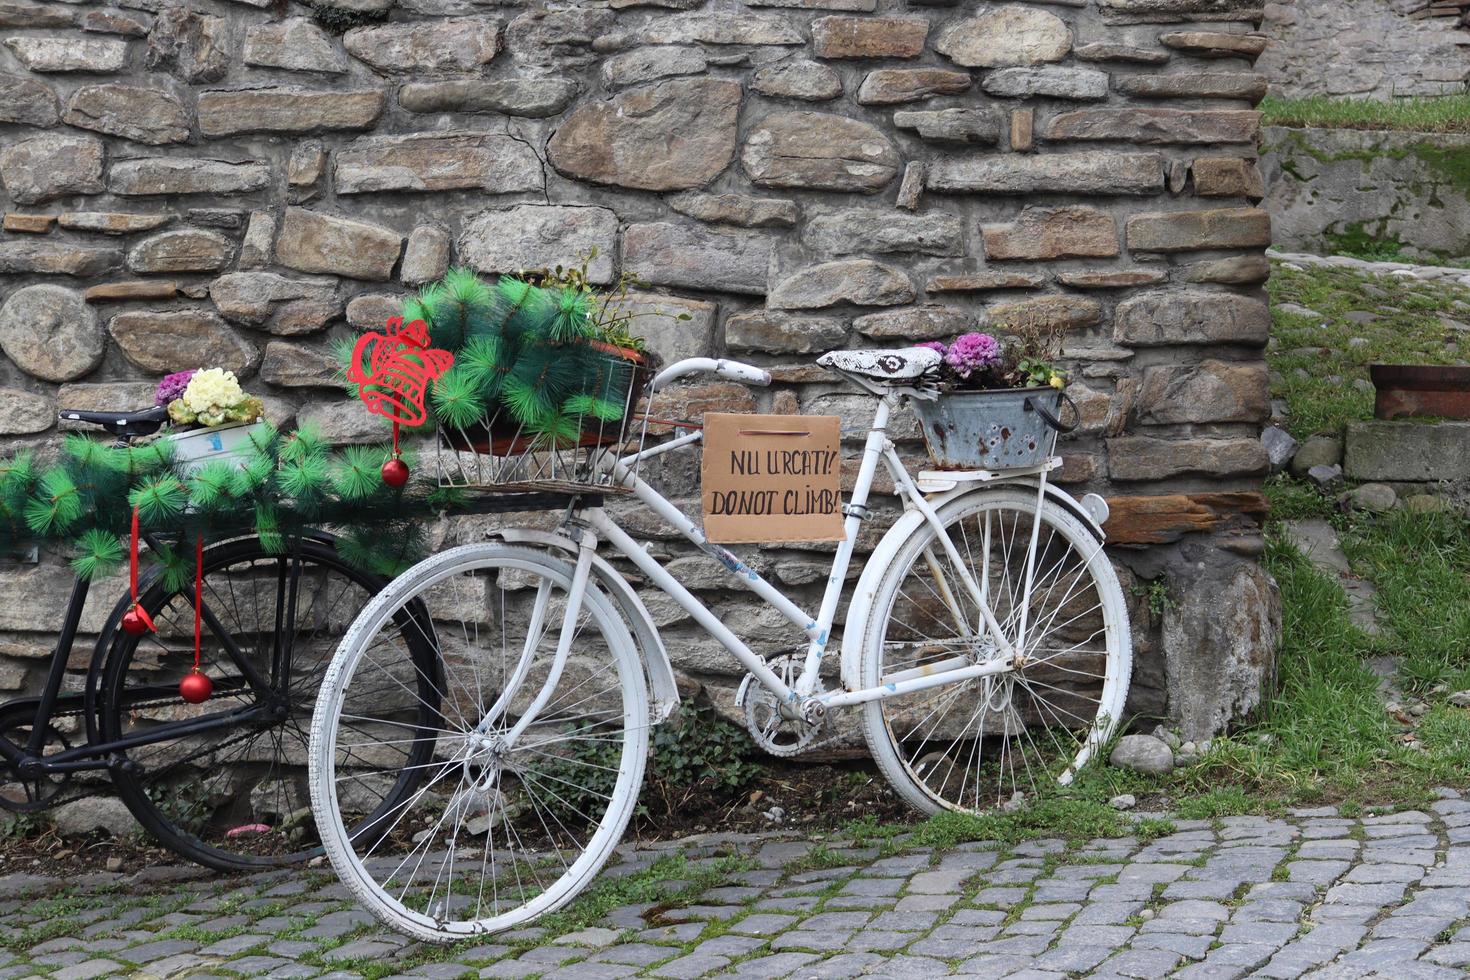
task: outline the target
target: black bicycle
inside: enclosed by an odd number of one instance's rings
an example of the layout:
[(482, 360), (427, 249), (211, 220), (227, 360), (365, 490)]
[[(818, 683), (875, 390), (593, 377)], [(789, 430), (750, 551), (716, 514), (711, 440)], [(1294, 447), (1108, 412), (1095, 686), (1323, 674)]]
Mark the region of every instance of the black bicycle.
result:
[[(139, 583), (138, 601), (157, 628), (138, 636), (118, 627), (134, 600), (125, 592), (100, 630), (80, 691), (62, 691), (91, 583), (76, 578), (41, 694), (0, 704), (0, 807), (15, 811), (38, 811), (87, 794), (78, 773), (106, 770), (129, 811), (159, 842), (186, 858), (219, 870), (258, 869), (303, 861), (321, 852), (312, 816), (307, 776), (309, 728), (316, 692), (342, 634), (368, 600), (386, 585), (386, 579), (352, 566), (339, 555), (330, 533), (312, 531), (290, 536), (273, 551), (252, 533), (210, 542), (202, 551), (200, 668), (213, 680), (213, 695), (199, 705), (183, 700), (178, 683), (194, 664), (195, 583), (170, 589), (157, 569)], [(437, 725), (438, 677), (430, 626), (414, 625), (418, 610), (407, 611), (400, 640), (416, 669), (384, 682), (415, 688), (428, 705), (421, 720), (426, 727)], [(168, 419), (164, 408), (127, 413), (63, 410), (63, 420), (99, 425), (123, 444), (156, 433)], [(419, 769), (408, 768), (374, 794), (389, 793), (382, 812), (398, 806), (419, 785)], [(181, 529), (177, 535), (148, 533), (141, 538), (152, 552), (193, 546), (192, 539)]]

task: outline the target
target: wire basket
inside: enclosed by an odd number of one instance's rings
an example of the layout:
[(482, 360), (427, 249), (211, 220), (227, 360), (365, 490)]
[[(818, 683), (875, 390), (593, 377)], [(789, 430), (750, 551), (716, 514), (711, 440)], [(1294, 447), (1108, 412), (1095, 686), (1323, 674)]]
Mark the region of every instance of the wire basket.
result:
[(556, 426), (551, 430), (530, 426), (503, 403), (492, 408), (484, 419), (464, 427), (439, 423), (436, 458), (439, 486), (493, 490), (506, 493), (616, 493), (628, 491), (613, 478), (612, 465), (619, 455), (637, 450), (647, 426), (634, 418), (637, 406), (657, 367), (658, 357), (653, 354), (593, 341), (604, 369), (597, 371), (595, 408), (556, 412)]

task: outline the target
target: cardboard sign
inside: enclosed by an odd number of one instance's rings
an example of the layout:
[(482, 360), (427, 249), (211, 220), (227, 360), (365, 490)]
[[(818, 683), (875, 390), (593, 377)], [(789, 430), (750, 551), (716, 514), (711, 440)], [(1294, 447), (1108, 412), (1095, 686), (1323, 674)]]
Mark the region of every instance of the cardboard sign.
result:
[(835, 416), (766, 415), (706, 413), (704, 417), (704, 447), (702, 465), (702, 498), (705, 534), (712, 542), (731, 543), (840, 540), (844, 537), (842, 523), (840, 419)]

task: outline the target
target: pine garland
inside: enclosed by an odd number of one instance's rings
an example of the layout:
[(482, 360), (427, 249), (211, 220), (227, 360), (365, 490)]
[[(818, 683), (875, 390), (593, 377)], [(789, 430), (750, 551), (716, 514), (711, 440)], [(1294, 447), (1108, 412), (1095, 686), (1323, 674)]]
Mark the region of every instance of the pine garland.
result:
[[(507, 275), (489, 287), (469, 269), (455, 269), (405, 302), (403, 314), (405, 321), (424, 320), (434, 346), (455, 353), (455, 366), (436, 380), (428, 398), (435, 417), (446, 426), (462, 430), (491, 418), (503, 418), (526, 435), (558, 446), (576, 442), (589, 419), (604, 423), (623, 419), (633, 378), (632, 365), (594, 345), (599, 332), (592, 313), (593, 295), (584, 288), (544, 287)], [(351, 348), (344, 344), (338, 350), (344, 369), (350, 365)]]
[(420, 556), (426, 523), (452, 501), (423, 483), (394, 490), (383, 482), (380, 469), (391, 453), (388, 447), (354, 446), (334, 453), (316, 431), (308, 428), (285, 436), (265, 422), (252, 429), (250, 450), (242, 461), (208, 463), (192, 471), (173, 460), (169, 440), (120, 449), (76, 434), (65, 438), (59, 463), (39, 472), (27, 452), (0, 462), (0, 548), (8, 551), (49, 540), (70, 542), (75, 573), (89, 579), (110, 572), (124, 560), (133, 506), (138, 508), (141, 529), (191, 544), (188, 548), (159, 547), (151, 558), (162, 567), (168, 588), (184, 588), (192, 579), (192, 542), (196, 534), (210, 541), (243, 534), (258, 534), (268, 550), (285, 551), (290, 540), (311, 528), (331, 529), (342, 535), (342, 553), (361, 567), (382, 574), (396, 574)]

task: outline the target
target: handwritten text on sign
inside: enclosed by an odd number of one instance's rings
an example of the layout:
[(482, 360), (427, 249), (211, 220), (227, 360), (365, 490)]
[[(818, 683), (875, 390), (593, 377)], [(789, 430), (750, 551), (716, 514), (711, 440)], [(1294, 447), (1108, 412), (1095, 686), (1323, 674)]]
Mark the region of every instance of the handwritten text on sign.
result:
[(837, 540), (842, 539), (840, 420), (833, 416), (746, 415), (706, 413), (704, 420), (704, 449), (702, 469), (705, 534), (712, 540), (724, 543)]

